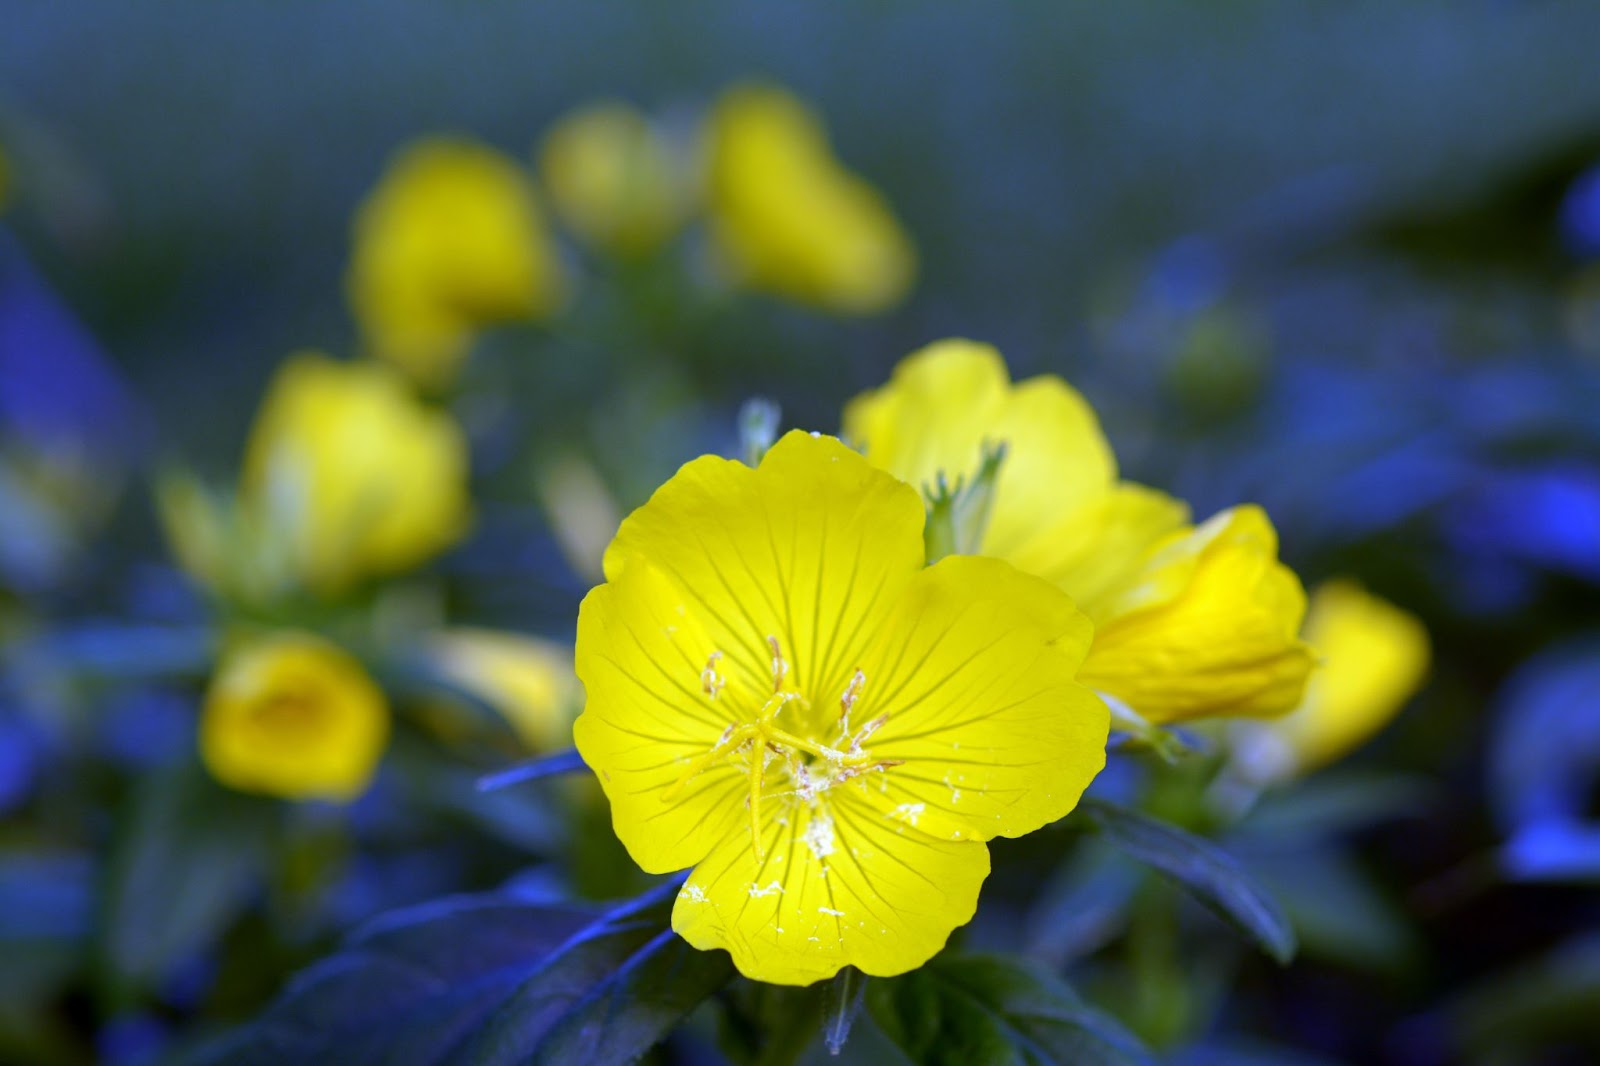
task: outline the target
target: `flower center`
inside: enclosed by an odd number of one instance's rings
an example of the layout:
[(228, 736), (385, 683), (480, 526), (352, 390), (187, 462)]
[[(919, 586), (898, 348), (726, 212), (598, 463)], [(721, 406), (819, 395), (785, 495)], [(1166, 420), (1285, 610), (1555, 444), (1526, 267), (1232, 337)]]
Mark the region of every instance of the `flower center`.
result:
[[(881, 715), (852, 733), (850, 717), (864, 690), (867, 678), (860, 669), (855, 670), (840, 698), (839, 737), (832, 745), (785, 729), (776, 721), (783, 710), (793, 703), (802, 711), (810, 711), (810, 700), (788, 684), (789, 667), (776, 636), (766, 638), (772, 654), (772, 691), (753, 716), (728, 726), (714, 746), (689, 762), (680, 778), (663, 795), (664, 802), (674, 800), (689, 782), (714, 766), (727, 761), (740, 762), (747, 777), (752, 847), (759, 862), (765, 855), (760, 835), (762, 800), (789, 796), (814, 807), (823, 803), (825, 791), (864, 774), (900, 765), (900, 761), (875, 759), (861, 746), (885, 723), (888, 715)], [(702, 690), (711, 701), (717, 700), (727, 682), (718, 669), (723, 653), (713, 650), (700, 676)], [(787, 771), (791, 788), (775, 792), (766, 789), (768, 767), (779, 761)]]

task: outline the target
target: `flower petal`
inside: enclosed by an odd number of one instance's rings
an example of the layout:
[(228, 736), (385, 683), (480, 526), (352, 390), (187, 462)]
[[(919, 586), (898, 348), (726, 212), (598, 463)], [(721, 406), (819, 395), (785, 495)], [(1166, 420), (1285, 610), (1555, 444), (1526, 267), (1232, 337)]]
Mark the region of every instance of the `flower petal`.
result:
[(1286, 712), (1298, 703), (1315, 661), (1313, 651), (1297, 638), (1306, 600), (1297, 577), (1277, 561), (1277, 536), (1263, 510), (1248, 505), (1220, 513), (1192, 531), (1175, 536), (1153, 553), (1138, 580), (1106, 604), (1110, 617), (1096, 632), (1093, 649), (1079, 676), (1086, 683), (1127, 703), (1135, 712), (1157, 723), (1207, 715), (1268, 715)]
[(924, 505), (913, 489), (878, 470), (838, 440), (795, 431), (778, 440), (755, 471), (735, 461), (706, 456), (689, 463), (626, 520), (606, 556), (605, 570), (614, 581), (632, 556), (645, 558), (675, 582), (714, 643), (699, 653), (721, 650), (748, 685), (770, 688), (772, 666), (767, 637), (777, 637), (788, 666), (790, 686), (809, 695), (841, 692), (861, 651), (880, 619), (923, 564)]
[(883, 817), (941, 837), (979, 840), (1028, 833), (1065, 815), (1104, 764), (1109, 715), (1102, 701), (1074, 679), (1091, 641), (1091, 625), (1060, 590), (999, 560), (951, 556), (921, 573), (860, 665), (866, 680), (852, 716), (856, 729), (887, 716), (864, 744), (874, 758), (902, 763), (873, 774), (870, 792)]
[[(1104, 541), (1126, 535), (1130, 517), (1140, 529), (1161, 516), (1168, 521), (1139, 546), (1135, 559), (1155, 540), (1182, 523), (1182, 505), (1137, 486), (1118, 486), (1116, 464), (1095, 415), (1081, 395), (1056, 376), (1039, 376), (1012, 386), (1003, 358), (991, 345), (953, 338), (931, 344), (901, 361), (887, 386), (855, 398), (844, 411), (844, 433), (861, 444), (868, 459), (921, 489), (934, 483), (941, 472), (949, 481), (974, 474), (985, 444), (1006, 444), (982, 551), (1053, 581), (1077, 597), (1079, 584), (1094, 589), (1103, 581), (1108, 559), (1120, 563), (1130, 553)], [(1152, 504), (1158, 497), (1166, 507), (1134, 509), (1133, 503)]]
[(1400, 710), (1426, 677), (1430, 655), (1428, 631), (1416, 617), (1348, 580), (1334, 580), (1319, 586), (1312, 595), (1303, 637), (1324, 658), (1324, 665), (1312, 677), (1301, 706), (1285, 717), (1259, 725), (1280, 736), (1292, 754), (1296, 770), (1303, 772), (1339, 759), (1373, 735)]
[(883, 818), (857, 789), (836, 790), (825, 804), (770, 804), (763, 821), (763, 858), (758, 860), (748, 833), (730, 835), (697, 867), (679, 894), (673, 915), (673, 928), (697, 949), (727, 948), (740, 972), (754, 980), (799, 986), (827, 978), (849, 964), (873, 976), (892, 976), (922, 965), (942, 948), (953, 930), (971, 919), (990, 862), (985, 844), (939, 840)]
[(579, 610), (576, 668), (586, 694), (585, 709), (573, 726), (578, 752), (598, 776), (611, 805), (615, 831), (641, 868), (659, 874), (687, 868), (704, 857), (719, 839), (737, 832), (743, 797), (743, 777), (730, 760), (716, 760), (687, 782), (694, 762), (715, 747), (732, 722), (724, 703), (713, 700), (699, 685), (710, 640), (681, 590), (645, 561), (631, 565), (619, 579), (590, 591)]

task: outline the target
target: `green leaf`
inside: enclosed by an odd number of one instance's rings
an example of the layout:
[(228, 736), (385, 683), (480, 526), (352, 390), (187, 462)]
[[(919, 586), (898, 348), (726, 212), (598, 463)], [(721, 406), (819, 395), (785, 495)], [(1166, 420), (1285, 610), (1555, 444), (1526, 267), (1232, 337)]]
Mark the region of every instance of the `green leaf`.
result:
[(1493, 975), (1448, 1005), (1445, 1012), (1463, 1052), (1465, 1061), (1506, 1063), (1541, 1061), (1538, 1051), (1560, 1047), (1578, 1048), (1600, 1053), (1600, 1013), (1595, 1009), (1600, 1000), (1600, 935), (1588, 932), (1536, 959)]
[(1256, 941), (1272, 957), (1285, 965), (1294, 956), (1296, 945), (1294, 931), (1279, 907), (1234, 859), (1211, 842), (1142, 813), (1101, 800), (1084, 799), (1079, 807), (1099, 825), (1108, 840), (1132, 857), (1163, 872)]
[(1281, 904), (1297, 932), (1302, 951), (1308, 956), (1362, 968), (1399, 972), (1419, 958), (1420, 946), (1402, 908), (1386, 897), (1368, 875), (1346, 855), (1330, 848), (1298, 847), (1291, 849), (1240, 853), (1241, 861)]
[(1327, 837), (1398, 819), (1420, 817), (1438, 802), (1436, 786), (1417, 778), (1388, 774), (1334, 772), (1296, 783), (1294, 789), (1269, 793), (1254, 807), (1237, 828), (1239, 832), (1270, 837), (1285, 837), (1303, 841), (1312, 837)]
[(634, 1062), (707, 997), (726, 984), (734, 972), (726, 952), (697, 952), (666, 925), (679, 885), (674, 880), (604, 914), (559, 903), (529, 901), (505, 892), (453, 897), (398, 912), (358, 933), (341, 951), (300, 976), (261, 1018), (189, 1060), (190, 1066), (261, 1066), (291, 1062), (304, 1066), (471, 1064), (482, 1066), (568, 1063), (601, 1066)]
[(965, 1066), (979, 1062), (991, 1066), (1130, 1066), (1151, 1061), (1137, 1040), (1105, 1013), (1084, 1004), (1064, 982), (1038, 965), (1003, 956), (945, 954), (919, 970), (894, 979), (873, 981), (866, 991), (866, 1002), (879, 1027), (912, 1061), (927, 1066)]
[(218, 937), (262, 887), (279, 819), (275, 803), (229, 791), (215, 784), (197, 764), (189, 763), (146, 779), (132, 796), (130, 809), (113, 846), (102, 951), (116, 981), (144, 986), (158, 981)]
[(774, 985), (749, 980), (741, 977), (731, 984), (723, 997), (719, 1045), (731, 1061), (741, 1066), (793, 1066), (814, 1044), (822, 1028), (826, 983), (797, 987)]

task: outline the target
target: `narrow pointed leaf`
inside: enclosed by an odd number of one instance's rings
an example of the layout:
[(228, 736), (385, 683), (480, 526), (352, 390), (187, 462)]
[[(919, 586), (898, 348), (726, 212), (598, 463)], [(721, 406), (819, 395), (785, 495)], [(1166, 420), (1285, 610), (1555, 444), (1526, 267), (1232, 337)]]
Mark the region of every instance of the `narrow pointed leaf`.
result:
[(894, 979), (873, 981), (866, 991), (866, 1002), (877, 1025), (912, 1061), (927, 1066), (965, 1066), (974, 1062), (1004, 1066), (1144, 1066), (1151, 1061), (1141, 1043), (1106, 1014), (1083, 1003), (1066, 984), (1042, 966), (1009, 957), (952, 954), (939, 957), (924, 968)]
[(358, 933), (342, 951), (302, 974), (262, 1017), (189, 1061), (188, 1066), (250, 1066), (289, 1062), (311, 1066), (436, 1066), (580, 1062), (592, 1066), (633, 1062), (733, 974), (727, 954), (696, 952), (669, 930), (666, 922), (678, 884), (668, 883), (633, 901), (601, 913), (567, 904), (525, 901), (507, 892), (455, 897), (398, 912)]
[(1295, 956), (1296, 944), (1294, 930), (1277, 904), (1231, 856), (1209, 841), (1147, 815), (1106, 801), (1085, 799), (1079, 806), (1098, 824), (1110, 842), (1135, 859), (1166, 874), (1246, 934), (1278, 962), (1286, 963)]
[(488, 792), (552, 776), (582, 771), (587, 767), (576, 750), (570, 750), (523, 762), (503, 770), (483, 776), (477, 782), (477, 791)]

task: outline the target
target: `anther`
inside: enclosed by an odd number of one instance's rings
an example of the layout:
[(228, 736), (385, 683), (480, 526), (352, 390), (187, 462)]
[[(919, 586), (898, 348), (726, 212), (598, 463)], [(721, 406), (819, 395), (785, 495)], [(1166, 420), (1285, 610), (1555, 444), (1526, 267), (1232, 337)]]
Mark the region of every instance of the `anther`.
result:
[(782, 658), (781, 647), (777, 637), (770, 634), (767, 638), (767, 642), (772, 654), (773, 693), (777, 693), (782, 690), (788, 671), (788, 663)]
[(716, 700), (726, 683), (726, 678), (717, 671), (716, 666), (722, 656), (722, 651), (714, 650), (709, 657), (707, 663), (700, 676), (703, 690), (711, 700)]
[(857, 667), (840, 699), (841, 713), (841, 720), (845, 733), (849, 732), (849, 716), (863, 689), (866, 679), (863, 671)]
[(885, 712), (866, 724), (856, 736), (851, 740), (850, 749), (852, 753), (859, 752), (862, 744), (887, 722), (889, 715)]

